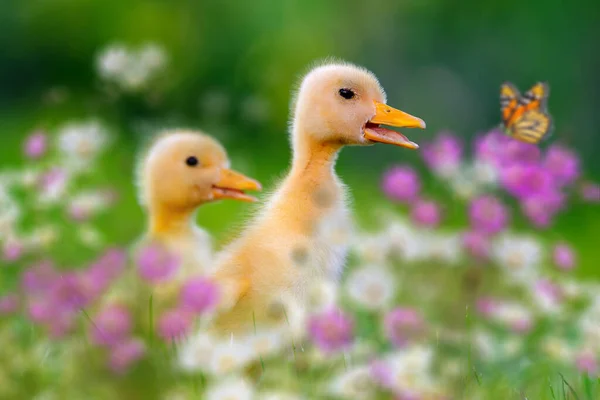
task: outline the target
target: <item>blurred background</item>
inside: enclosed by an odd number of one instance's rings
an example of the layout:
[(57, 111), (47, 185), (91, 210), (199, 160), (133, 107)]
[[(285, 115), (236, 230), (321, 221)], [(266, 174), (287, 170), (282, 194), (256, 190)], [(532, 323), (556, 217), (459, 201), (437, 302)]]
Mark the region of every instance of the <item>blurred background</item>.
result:
[[(301, 76), (314, 62), (332, 56), (363, 65), (377, 74), (388, 95), (389, 103), (426, 120), (427, 131), (411, 132), (417, 142), (429, 141), (439, 130), (449, 130), (466, 140), (499, 124), (498, 90), (502, 81), (513, 81), (523, 92), (540, 79), (551, 83), (549, 107), (556, 123), (552, 140), (574, 147), (582, 159), (586, 175), (592, 180), (600, 175), (600, 165), (595, 159), (600, 140), (598, 133), (600, 94), (590, 88), (599, 87), (600, 54), (595, 49), (600, 30), (596, 17), (599, 5), (589, 1), (573, 5), (560, 0), (520, 2), (454, 2), (438, 0), (416, 1), (281, 1), (256, 0), (249, 2), (133, 0), (127, 2), (84, 0), (26, 1), (4, 0), (0, 20), (0, 128), (3, 140), (0, 161), (2, 166), (22, 162), (23, 156), (15, 150), (24, 137), (37, 128), (50, 129), (67, 119), (103, 118), (111, 123), (119, 138), (119, 146), (107, 157), (106, 179), (124, 191), (122, 207), (132, 223), (119, 228), (118, 241), (128, 240), (141, 229), (141, 213), (135, 205), (131, 184), (134, 156), (143, 138), (161, 127), (200, 127), (221, 140), (235, 159), (255, 160), (255, 154), (261, 154), (261, 163), (249, 162), (252, 172), (268, 186), (286, 169), (289, 158), (287, 130), (290, 93)], [(134, 47), (151, 42), (163, 48), (168, 64), (151, 90), (130, 95), (108, 87), (98, 74), (97, 58), (106, 47), (116, 43)], [(347, 149), (342, 154), (339, 169), (346, 178), (361, 184), (351, 186), (359, 200), (377, 192), (377, 176), (394, 162), (414, 163), (419, 154), (381, 145), (366, 149)], [(598, 220), (598, 212), (576, 219), (578, 209), (570, 209), (574, 216), (561, 220), (558, 230), (582, 229)], [(236, 211), (237, 205), (223, 204), (213, 207)], [(207, 219), (209, 229), (218, 227)]]
[[(154, 0), (2, 0), (0, 9), (0, 170), (6, 178), (14, 171), (27, 171), (32, 159), (23, 143), (38, 131), (54, 136), (72, 121), (99, 121), (111, 138), (110, 151), (103, 152), (92, 169), (69, 184), (72, 194), (87, 188), (108, 188), (112, 203), (85, 225), (67, 219), (61, 211), (40, 209), (16, 193), (22, 207), (20, 229), (27, 233), (46, 220), (60, 229), (59, 240), (45, 250), (59, 265), (76, 267), (90, 261), (104, 246), (127, 246), (145, 230), (145, 217), (136, 197), (134, 170), (143, 146), (161, 129), (180, 127), (201, 129), (219, 139), (227, 149), (235, 169), (259, 180), (270, 189), (284, 173), (289, 164), (288, 127), (290, 96), (302, 75), (316, 62), (332, 57), (362, 65), (376, 74), (387, 93), (389, 104), (427, 121), (427, 130), (406, 132), (410, 139), (420, 144), (432, 142), (439, 132), (451, 132), (465, 147), (464, 153), (471, 153), (474, 138), (500, 125), (499, 86), (509, 80), (524, 91), (540, 80), (550, 84), (549, 109), (554, 121), (553, 137), (541, 144), (543, 150), (555, 143), (575, 151), (579, 164), (578, 182), (599, 182), (600, 118), (600, 53), (598, 49), (600, 3), (592, 1), (539, 0), (493, 2), (433, 0), (230, 1)], [(422, 177), (423, 193), (437, 199), (444, 216), (443, 227), (461, 228), (469, 218), (465, 200), (449, 195), (448, 186), (422, 162), (422, 153), (386, 146), (344, 149), (336, 169), (352, 191), (355, 212), (363, 228), (375, 227), (374, 214), (383, 209), (408, 214), (410, 208), (390, 202), (381, 190), (382, 173), (397, 164), (411, 165)], [(597, 186), (591, 202), (574, 202), (538, 233), (545, 243), (569, 242), (577, 252), (578, 265), (571, 276), (589, 283), (600, 279), (598, 240), (600, 220)], [(248, 215), (248, 205), (225, 201), (202, 207), (197, 221), (215, 236), (219, 246), (235, 234), (241, 216)], [(18, 267), (0, 271), (0, 290), (12, 290), (20, 278)], [(514, 210), (512, 228), (537, 232), (518, 210), (519, 204), (511, 199), (506, 201)], [(33, 259), (5, 256), (0, 262), (23, 267)]]

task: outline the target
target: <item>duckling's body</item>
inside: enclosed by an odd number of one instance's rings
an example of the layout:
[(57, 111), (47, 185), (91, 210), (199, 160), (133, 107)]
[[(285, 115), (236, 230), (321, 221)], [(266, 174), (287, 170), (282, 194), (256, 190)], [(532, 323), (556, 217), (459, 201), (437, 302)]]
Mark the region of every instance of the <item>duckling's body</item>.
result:
[[(262, 211), (241, 236), (220, 254), (216, 263), (216, 277), (223, 284), (226, 310), (216, 321), (217, 328), (227, 331), (235, 331), (247, 327), (249, 323), (269, 321), (271, 306), (281, 296), (293, 295), (302, 304), (310, 290), (312, 282), (325, 279), (338, 280), (346, 257), (351, 221), (347, 190), (333, 169), (339, 150), (346, 144), (365, 145), (373, 142), (377, 132), (369, 139), (363, 131), (367, 122), (376, 115), (376, 102), (384, 103), (384, 95), (375, 77), (365, 70), (346, 64), (334, 64), (316, 68), (303, 79), (296, 103), (292, 132), (293, 158), (290, 172), (270, 199)], [(353, 102), (338, 93), (348, 87), (363, 99)], [(414, 143), (400, 139), (397, 144)]]

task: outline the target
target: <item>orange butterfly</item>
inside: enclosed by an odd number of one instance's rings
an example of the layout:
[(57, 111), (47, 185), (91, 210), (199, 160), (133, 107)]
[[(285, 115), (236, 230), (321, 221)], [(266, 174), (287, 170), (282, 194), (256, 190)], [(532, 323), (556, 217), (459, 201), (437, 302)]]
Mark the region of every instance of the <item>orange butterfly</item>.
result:
[(549, 86), (545, 83), (538, 83), (534, 86), (522, 96), (516, 87), (510, 83), (505, 83), (501, 86), (500, 95), (500, 100), (503, 124), (506, 132), (511, 136), (526, 143), (536, 144), (546, 136), (552, 130), (552, 119), (547, 110), (547, 101), (549, 93)]

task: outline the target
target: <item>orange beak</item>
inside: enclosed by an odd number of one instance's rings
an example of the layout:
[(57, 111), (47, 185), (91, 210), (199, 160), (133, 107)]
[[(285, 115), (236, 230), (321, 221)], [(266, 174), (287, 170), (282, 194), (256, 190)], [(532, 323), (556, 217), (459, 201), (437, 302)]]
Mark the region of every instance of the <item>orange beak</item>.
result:
[(395, 127), (414, 128), (419, 128), (423, 129), (427, 126), (422, 119), (393, 108), (383, 103), (374, 100), (376, 114), (366, 124), (364, 128), (364, 137), (370, 141), (396, 145), (412, 149), (418, 149), (418, 145), (399, 132), (382, 127), (380, 125), (386, 125)]
[(243, 192), (248, 190), (255, 191), (263, 190), (259, 182), (240, 173), (232, 170), (223, 168), (220, 172), (220, 180), (212, 188), (213, 199), (217, 200), (224, 199), (232, 199), (242, 201), (253, 202), (258, 200), (254, 197)]

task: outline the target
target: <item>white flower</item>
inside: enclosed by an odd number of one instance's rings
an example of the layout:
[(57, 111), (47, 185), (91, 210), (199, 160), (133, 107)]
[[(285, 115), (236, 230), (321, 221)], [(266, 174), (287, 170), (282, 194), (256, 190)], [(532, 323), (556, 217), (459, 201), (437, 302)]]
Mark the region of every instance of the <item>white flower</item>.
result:
[(207, 400), (252, 400), (254, 397), (254, 387), (246, 379), (235, 377), (231, 377), (210, 386), (203, 398)]
[(46, 248), (51, 245), (55, 242), (59, 235), (59, 230), (55, 226), (49, 225), (36, 227), (25, 239), (26, 247), (31, 248), (37, 249), (42, 248)]
[(484, 330), (478, 330), (473, 334), (475, 347), (482, 358), (488, 361), (493, 362), (512, 357), (519, 353), (522, 349), (523, 342), (517, 337), (509, 337), (503, 340), (499, 339), (491, 333)]
[(524, 236), (504, 234), (493, 241), (492, 252), (493, 257), (498, 264), (502, 267), (514, 281), (527, 283), (532, 281), (538, 276), (542, 253), (542, 245), (534, 238), (530, 236)]
[(97, 68), (100, 75), (105, 79), (117, 77), (127, 69), (129, 62), (129, 55), (126, 48), (122, 45), (116, 44), (106, 48), (98, 55), (97, 62)]
[(395, 291), (395, 278), (386, 270), (379, 267), (362, 267), (351, 272), (346, 283), (346, 289), (350, 298), (358, 304), (369, 310), (380, 310), (388, 306), (393, 299)]
[(483, 185), (489, 186), (493, 186), (497, 185), (499, 179), (499, 175), (498, 171), (495, 166), (491, 163), (485, 161), (479, 160), (475, 160), (472, 165), (473, 176), (476, 182)]
[(471, 199), (478, 195), (482, 191), (476, 180), (474, 176), (473, 171), (468, 168), (460, 168), (449, 180), (449, 186), (456, 196), (462, 199), (467, 200)]
[(386, 227), (384, 236), (388, 238), (390, 249), (390, 254), (399, 257), (405, 261), (409, 262), (413, 262), (421, 260), (426, 257), (426, 243), (423, 239), (421, 233), (415, 229), (407, 222), (403, 220), (394, 220)]
[(433, 358), (433, 352), (432, 348), (419, 345), (415, 345), (395, 352), (386, 357), (385, 362), (389, 369), (390, 381), (389, 380), (390, 389), (397, 393), (407, 393), (425, 396), (432, 396), (439, 395), (441, 390), (438, 383), (434, 378), (431, 371)]
[(87, 217), (92, 216), (106, 208), (109, 204), (109, 199), (105, 191), (96, 190), (94, 191), (89, 191), (81, 192), (72, 197), (69, 202), (69, 209), (71, 216), (76, 219), (84, 219)]
[(329, 392), (332, 394), (341, 398), (361, 400), (362, 399), (368, 400), (374, 398), (376, 386), (371, 377), (369, 366), (360, 366), (352, 368), (333, 378), (329, 385)]
[(573, 361), (575, 357), (575, 353), (573, 349), (567, 342), (560, 338), (552, 336), (549, 336), (544, 339), (541, 346), (544, 352), (554, 359), (569, 365)]
[(209, 334), (204, 332), (200, 332), (191, 337), (185, 344), (180, 352), (178, 352), (179, 358), (179, 364), (185, 371), (207, 370), (212, 358), (212, 353), (217, 341), (214, 337)]
[(257, 400), (303, 400), (306, 398), (298, 394), (288, 392), (274, 391), (270, 391), (268, 392), (262, 393), (257, 396)]
[(148, 43), (141, 48), (138, 53), (139, 63), (146, 66), (150, 71), (154, 71), (162, 69), (166, 66), (167, 62), (167, 57), (163, 48), (153, 43)]
[(70, 123), (63, 126), (60, 130), (58, 136), (58, 146), (64, 157), (66, 164), (76, 167), (80, 167), (95, 158), (108, 144), (109, 140), (109, 136), (105, 128), (99, 123), (95, 121), (80, 123)]
[(459, 234), (440, 234), (438, 233), (434, 234), (431, 233), (427, 234), (423, 234), (422, 239), (426, 244), (427, 252), (429, 257), (451, 265), (455, 265), (461, 260), (462, 254), (462, 249), (461, 238)]
[(493, 319), (508, 327), (510, 327), (518, 331), (527, 330), (531, 327), (533, 318), (531, 312), (521, 304), (508, 302), (503, 302), (496, 306), (492, 314)]
[(244, 346), (249, 347), (254, 354), (253, 357), (256, 359), (269, 356), (281, 350), (286, 343), (283, 335), (281, 331), (277, 329), (260, 329), (255, 333), (251, 333), (243, 340)]
[(159, 46), (150, 42), (138, 50), (133, 50), (119, 44), (113, 45), (108, 47), (99, 54), (97, 61), (97, 67), (99, 75), (106, 81), (114, 83), (121, 89), (125, 91), (134, 92), (139, 91), (147, 87), (149, 82), (159, 74), (165, 67), (167, 63), (167, 57), (163, 49)]
[(338, 297), (338, 285), (330, 280), (322, 279), (310, 284), (308, 295), (308, 307), (310, 311), (315, 312), (324, 311), (337, 303)]
[(216, 345), (213, 349), (209, 363), (209, 372), (215, 375), (222, 375), (241, 369), (255, 359), (255, 353), (253, 349), (246, 344), (241, 343), (239, 340), (224, 340)]
[(376, 264), (383, 265), (387, 261), (387, 257), (390, 251), (391, 243), (388, 235), (384, 233), (378, 234), (363, 234), (355, 238), (354, 243), (354, 248), (361, 261), (368, 264)]

